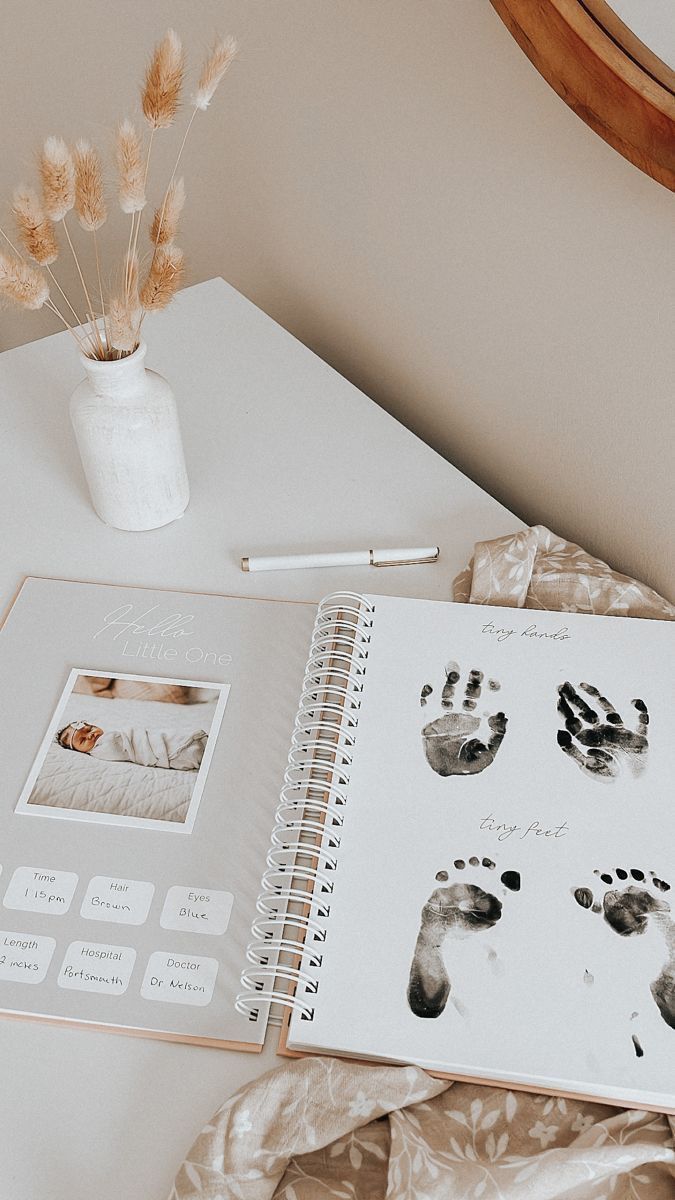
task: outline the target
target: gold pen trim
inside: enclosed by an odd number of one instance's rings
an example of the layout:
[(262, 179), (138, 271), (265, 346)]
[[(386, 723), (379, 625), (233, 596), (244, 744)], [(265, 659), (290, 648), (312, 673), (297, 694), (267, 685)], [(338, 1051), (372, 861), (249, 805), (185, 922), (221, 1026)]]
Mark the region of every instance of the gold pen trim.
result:
[(369, 565), (376, 567), (383, 567), (427, 564), (435, 562), (439, 559), (440, 553), (440, 548), (436, 547), (435, 553), (433, 555), (420, 558), (415, 558), (404, 560), (385, 560), (375, 561), (373, 549), (369, 550)]

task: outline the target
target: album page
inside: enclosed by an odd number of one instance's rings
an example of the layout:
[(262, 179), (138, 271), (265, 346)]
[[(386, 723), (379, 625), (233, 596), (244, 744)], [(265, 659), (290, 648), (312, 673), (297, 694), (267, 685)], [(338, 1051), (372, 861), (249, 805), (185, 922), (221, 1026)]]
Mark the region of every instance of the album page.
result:
[(293, 723), (314, 616), (314, 605), (170, 592), (31, 578), (25, 581), (0, 633), (0, 736), (3, 781), (0, 820), (0, 1011), (184, 1040), (259, 1050), (265, 1033), (266, 1012), (253, 1024), (235, 1010), (234, 1004)]
[(675, 814), (673, 808), (673, 627), (671, 623), (368, 596), (374, 613), (337, 864), (320, 966), (302, 965), (317, 983), (311, 1019), (292, 1016), (288, 1046), (412, 1063), (452, 1074), (599, 1097), (663, 1109), (675, 1108)]

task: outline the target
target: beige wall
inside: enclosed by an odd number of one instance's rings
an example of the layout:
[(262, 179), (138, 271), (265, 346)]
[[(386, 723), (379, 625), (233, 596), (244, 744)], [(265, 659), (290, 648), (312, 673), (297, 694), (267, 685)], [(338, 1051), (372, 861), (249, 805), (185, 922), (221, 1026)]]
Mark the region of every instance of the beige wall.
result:
[[(485, 0), (158, 0), (140, 5), (136, 0), (2, 0), (2, 73), (3, 153), (0, 159), (0, 195), (31, 171), (34, 152), (44, 134), (86, 135), (106, 146), (116, 119), (135, 105), (146, 52), (169, 23), (181, 33), (194, 63), (218, 28), (240, 35), (243, 52), (209, 112), (195, 123), (184, 161), (188, 192), (183, 241), (189, 256), (189, 282), (221, 274), (527, 522), (541, 521), (675, 598), (672, 477), (673, 283), (672, 195), (622, 159), (571, 113), (530, 65)], [(54, 328), (44, 317), (2, 313), (0, 349), (40, 336)], [(173, 132), (158, 137), (156, 165), (169, 165)], [(75, 277), (64, 258), (64, 277), (74, 292)]]

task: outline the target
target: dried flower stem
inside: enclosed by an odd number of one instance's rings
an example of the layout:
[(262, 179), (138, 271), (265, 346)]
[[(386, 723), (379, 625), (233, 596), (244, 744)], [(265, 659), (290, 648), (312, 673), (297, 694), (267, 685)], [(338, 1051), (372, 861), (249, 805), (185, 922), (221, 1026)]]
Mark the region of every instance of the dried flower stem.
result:
[(163, 198), (161, 212), (157, 230), (157, 245), (160, 241), (167, 201), (171, 187), (174, 181), (180, 161), (191, 127), (196, 115), (199, 110), (195, 107), (193, 110), (182, 140), (174, 165), (172, 173)]
[(100, 301), (106, 339), (106, 344), (108, 341), (108, 328), (105, 304), (101, 275), (98, 240), (97, 235), (97, 231), (93, 229), (93, 234), (97, 273)]
[(135, 224), (136, 214), (135, 212), (131, 214), (131, 222), (125, 264), (125, 294), (128, 294), (129, 284), (129, 263), (131, 256), (131, 251)]
[[(134, 239), (133, 246), (129, 245), (127, 256), (127, 268), (129, 263), (136, 260), (137, 252), (138, 238), (141, 222), (141, 211), (138, 215)], [(144, 190), (147, 183), (152, 146), (155, 131), (155, 127), (151, 128), (146, 160), (144, 175)], [(127, 279), (126, 294), (128, 300), (131, 286), (132, 285), (128, 274)]]
[(0, 234), (4, 239), (16, 255), (18, 257), (25, 261), (24, 256), (15, 246), (3, 229), (0, 226)]
[(96, 323), (94, 309), (79, 261), (67, 227), (65, 216), (63, 216), (62, 223), (65, 235), (71, 250), (83, 289), (88, 307), (88, 316), (92, 329), (92, 334), (94, 334), (102, 355), (104, 354), (104, 348), (98, 327)]
[(46, 265), (46, 269), (52, 281), (55, 285), (68, 306), (75, 319), (78, 326), (83, 323), (81, 318), (72, 305), (50, 266)]
[(156, 264), (156, 259), (159, 246), (161, 243), (161, 236), (167, 202), (170, 190), (175, 178), (180, 161), (192, 124), (199, 109), (194, 107), (180, 146), (174, 165), (170, 179), (164, 194), (160, 216), (157, 227), (154, 250), (149, 270), (149, 278), (153, 273), (153, 269)]
[(51, 298), (45, 302), (45, 307), (49, 308), (62, 322), (66, 328), (71, 334), (82, 351), (85, 343), (84, 339), (80, 337), (73, 327), (68, 322), (54, 301)]
[[(59, 318), (75, 339), (81, 351), (89, 356), (97, 355), (98, 351), (98, 347), (92, 336), (89, 332), (79, 333), (77, 329), (73, 327), (63, 314), (51, 297), (45, 306), (50, 308)], [(77, 326), (82, 327), (84, 324), (76, 313)]]

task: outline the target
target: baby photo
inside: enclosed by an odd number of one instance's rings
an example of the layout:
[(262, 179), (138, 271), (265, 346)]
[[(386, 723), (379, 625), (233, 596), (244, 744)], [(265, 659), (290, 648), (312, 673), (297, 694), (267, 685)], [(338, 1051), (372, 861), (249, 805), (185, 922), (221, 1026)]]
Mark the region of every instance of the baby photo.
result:
[(189, 832), (193, 827), (230, 686), (123, 674), (97, 675), (74, 669), (69, 677), (15, 811), (39, 815)]

